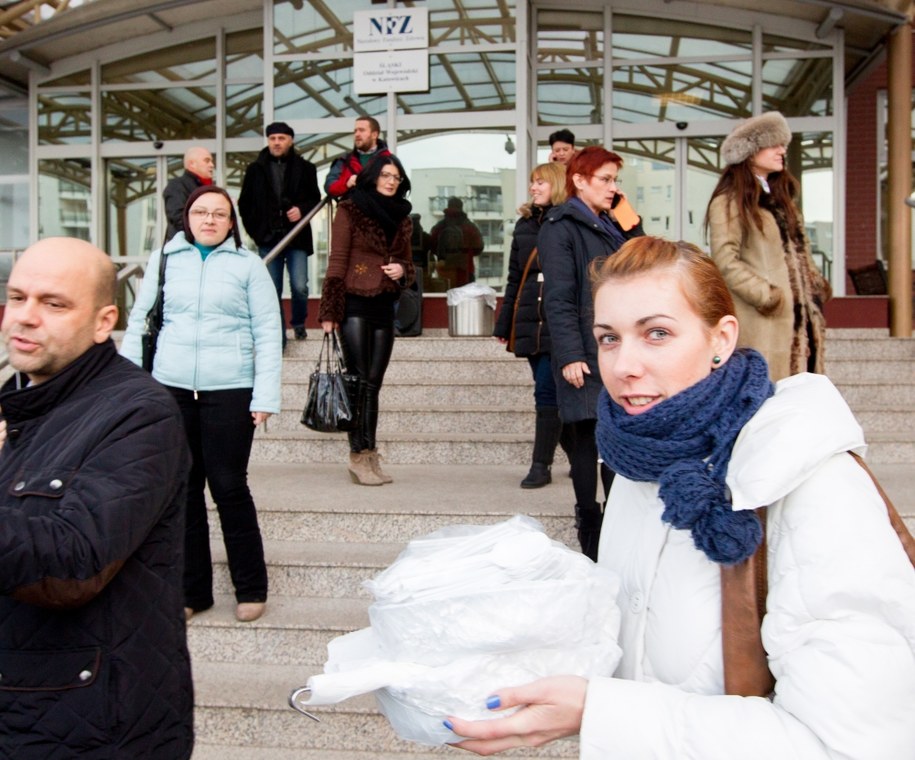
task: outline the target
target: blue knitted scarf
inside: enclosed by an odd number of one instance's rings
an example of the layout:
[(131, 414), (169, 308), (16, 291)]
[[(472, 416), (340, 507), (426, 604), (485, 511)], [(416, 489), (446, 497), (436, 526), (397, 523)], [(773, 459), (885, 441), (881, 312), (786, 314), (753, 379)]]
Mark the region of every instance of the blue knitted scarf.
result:
[(690, 530), (696, 546), (714, 562), (727, 565), (739, 563), (752, 555), (762, 540), (761, 526), (754, 510), (733, 511), (725, 480), (734, 442), (744, 425), (774, 392), (765, 360), (757, 351), (747, 349), (736, 351), (725, 364), (700, 382), (660, 403), (643, 414), (630, 416), (603, 391), (598, 402), (597, 441), (601, 457), (611, 468), (630, 480), (660, 482), (659, 495), (664, 505), (662, 519), (677, 529)]

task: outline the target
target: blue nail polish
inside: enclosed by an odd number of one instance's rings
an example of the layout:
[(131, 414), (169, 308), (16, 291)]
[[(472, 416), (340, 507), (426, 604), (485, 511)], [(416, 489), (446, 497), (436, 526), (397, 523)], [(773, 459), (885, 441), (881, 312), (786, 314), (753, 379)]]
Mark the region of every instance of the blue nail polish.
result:
[(448, 720), (444, 720), (443, 723), (444, 727), (445, 727), (449, 730), (453, 731), (454, 729), (453, 724)]
[(501, 699), (497, 696), (494, 695), (487, 698), (486, 703), (486, 707), (491, 710), (498, 709), (501, 705)]

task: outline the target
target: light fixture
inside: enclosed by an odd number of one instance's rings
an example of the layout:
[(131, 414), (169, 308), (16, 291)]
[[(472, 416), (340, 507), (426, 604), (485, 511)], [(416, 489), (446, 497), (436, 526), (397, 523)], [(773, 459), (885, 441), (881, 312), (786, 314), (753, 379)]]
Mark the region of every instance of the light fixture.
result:
[(512, 140), (510, 135), (507, 135), (507, 138), (504, 147), (505, 150), (508, 155), (512, 155), (515, 151), (515, 146)]
[(913, 191), (905, 200), (906, 205), (911, 206), (909, 207), (915, 208), (915, 191)]

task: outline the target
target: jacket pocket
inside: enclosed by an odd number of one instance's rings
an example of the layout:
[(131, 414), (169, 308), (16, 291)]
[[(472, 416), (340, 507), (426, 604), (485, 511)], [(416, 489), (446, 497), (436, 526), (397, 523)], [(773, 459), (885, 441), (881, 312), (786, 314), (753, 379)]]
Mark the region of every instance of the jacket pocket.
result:
[(90, 687), (97, 680), (101, 666), (101, 650), (98, 646), (66, 651), (0, 650), (0, 691), (60, 691)]

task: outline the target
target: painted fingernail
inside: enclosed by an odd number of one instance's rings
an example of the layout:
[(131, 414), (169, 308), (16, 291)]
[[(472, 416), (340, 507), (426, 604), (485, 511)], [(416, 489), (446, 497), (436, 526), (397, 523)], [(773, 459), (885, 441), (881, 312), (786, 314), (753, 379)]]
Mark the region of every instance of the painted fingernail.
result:
[(449, 730), (453, 731), (454, 729), (453, 724), (448, 720), (444, 720), (443, 723), (444, 727), (445, 727)]
[(487, 709), (493, 710), (499, 708), (501, 705), (501, 699), (497, 696), (494, 695), (487, 698), (486, 703)]

